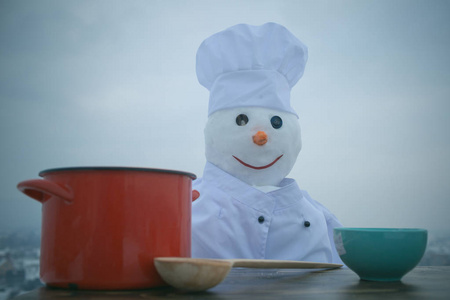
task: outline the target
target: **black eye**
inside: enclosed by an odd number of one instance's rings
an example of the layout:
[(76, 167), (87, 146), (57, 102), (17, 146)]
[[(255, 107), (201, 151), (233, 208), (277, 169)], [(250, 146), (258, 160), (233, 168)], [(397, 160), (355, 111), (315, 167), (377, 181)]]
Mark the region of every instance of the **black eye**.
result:
[(277, 129), (281, 128), (283, 123), (281, 118), (279, 116), (275, 116), (271, 118), (271, 124), (273, 128)]
[(236, 117), (236, 124), (239, 126), (243, 126), (247, 124), (248, 122), (248, 118), (245, 114), (241, 114)]

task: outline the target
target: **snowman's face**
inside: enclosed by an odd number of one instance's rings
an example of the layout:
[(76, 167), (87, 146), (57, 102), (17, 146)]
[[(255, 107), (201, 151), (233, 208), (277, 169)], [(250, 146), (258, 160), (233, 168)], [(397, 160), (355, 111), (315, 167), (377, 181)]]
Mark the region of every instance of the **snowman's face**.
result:
[(271, 185), (276, 186), (291, 170), (301, 149), (301, 141), (300, 126), (296, 116), (290, 113), (259, 107), (236, 108), (221, 110), (214, 113), (209, 117), (205, 129), (206, 157), (208, 161), (230, 174), (248, 184), (258, 186)]

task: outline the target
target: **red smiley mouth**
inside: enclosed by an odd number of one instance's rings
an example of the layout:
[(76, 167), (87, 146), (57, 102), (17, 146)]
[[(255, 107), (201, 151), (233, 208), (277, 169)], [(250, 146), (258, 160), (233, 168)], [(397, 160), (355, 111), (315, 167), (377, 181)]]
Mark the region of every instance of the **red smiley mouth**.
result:
[(267, 165), (258, 167), (254, 166), (251, 165), (244, 162), (235, 156), (233, 155), (234, 158), (243, 165), (250, 168), (258, 170), (265, 169), (270, 167), (276, 163), (283, 155), (283, 154), (278, 157), (272, 162)]

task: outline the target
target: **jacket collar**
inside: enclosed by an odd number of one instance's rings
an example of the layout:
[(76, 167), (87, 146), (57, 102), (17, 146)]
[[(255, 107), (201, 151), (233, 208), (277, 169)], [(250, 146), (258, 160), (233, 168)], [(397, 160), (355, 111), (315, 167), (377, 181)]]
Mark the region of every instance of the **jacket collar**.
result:
[(266, 193), (263, 192), (251, 186), (207, 161), (204, 171), (202, 180), (209, 185), (214, 186), (235, 199), (240, 202), (257, 210), (273, 212), (273, 211), (285, 208), (299, 202), (302, 198), (302, 194), (295, 180), (290, 178), (286, 178), (282, 180), (279, 186), (279, 189)]

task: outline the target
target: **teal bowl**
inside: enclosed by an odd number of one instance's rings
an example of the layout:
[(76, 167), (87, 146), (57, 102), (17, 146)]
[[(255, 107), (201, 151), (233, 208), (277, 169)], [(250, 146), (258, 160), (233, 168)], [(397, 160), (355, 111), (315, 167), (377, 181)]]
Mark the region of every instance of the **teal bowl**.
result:
[(423, 229), (378, 228), (343, 228), (334, 228), (334, 238), (336, 249), (345, 265), (357, 274), (362, 280), (379, 281), (400, 281), (402, 277), (414, 268), (420, 261), (425, 251), (427, 244), (427, 230)]

